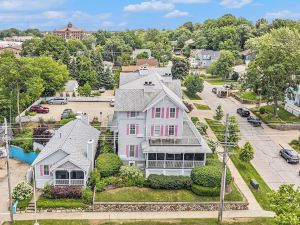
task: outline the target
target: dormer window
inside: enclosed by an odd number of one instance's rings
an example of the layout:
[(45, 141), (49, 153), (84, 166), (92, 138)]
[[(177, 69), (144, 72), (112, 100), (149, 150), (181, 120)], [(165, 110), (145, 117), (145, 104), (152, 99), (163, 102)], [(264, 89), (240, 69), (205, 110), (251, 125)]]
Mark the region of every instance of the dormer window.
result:
[(129, 115), (130, 118), (134, 118), (137, 117), (137, 112), (130, 112)]

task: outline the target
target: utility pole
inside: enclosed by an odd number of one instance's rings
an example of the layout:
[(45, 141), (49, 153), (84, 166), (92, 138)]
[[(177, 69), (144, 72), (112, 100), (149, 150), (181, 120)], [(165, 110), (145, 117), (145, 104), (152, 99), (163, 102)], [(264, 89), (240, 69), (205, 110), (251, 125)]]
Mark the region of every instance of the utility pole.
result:
[(36, 197), (36, 185), (35, 170), (35, 166), (32, 167), (33, 175), (33, 189), (34, 205), (35, 221), (34, 225), (39, 225), (37, 218), (37, 212)]
[(9, 152), (10, 154), (9, 146), (9, 142), (8, 127), (6, 118), (4, 118), (5, 134), (4, 141), (5, 139), (6, 146), (6, 150), (7, 158), (6, 163), (7, 167), (8, 183), (9, 199), (9, 206), (10, 216), (11, 222), (14, 222), (12, 207), (12, 201), (11, 186), (10, 175), (9, 158)]
[(225, 193), (226, 183), (226, 172), (227, 156), (227, 152), (228, 142), (227, 144), (228, 138), (228, 134), (229, 118), (229, 114), (226, 114), (225, 131), (224, 146), (222, 166), (222, 175), (221, 184), (220, 201), (218, 217), (218, 222), (222, 222), (223, 218), (224, 202)]

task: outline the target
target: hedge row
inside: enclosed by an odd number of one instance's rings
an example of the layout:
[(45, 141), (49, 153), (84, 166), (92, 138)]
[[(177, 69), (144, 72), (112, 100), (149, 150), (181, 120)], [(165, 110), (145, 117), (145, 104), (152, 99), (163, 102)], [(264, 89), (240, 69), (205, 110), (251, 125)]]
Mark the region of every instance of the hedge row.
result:
[(168, 176), (151, 174), (148, 178), (146, 183), (150, 188), (157, 189), (167, 189), (171, 190), (180, 189), (190, 189), (192, 184), (192, 181), (190, 177), (182, 176)]
[(215, 188), (209, 187), (204, 187), (199, 185), (193, 184), (191, 189), (193, 193), (194, 193), (200, 196), (209, 196), (213, 197), (221, 195), (220, 194), (220, 188), (218, 187), (213, 187)]

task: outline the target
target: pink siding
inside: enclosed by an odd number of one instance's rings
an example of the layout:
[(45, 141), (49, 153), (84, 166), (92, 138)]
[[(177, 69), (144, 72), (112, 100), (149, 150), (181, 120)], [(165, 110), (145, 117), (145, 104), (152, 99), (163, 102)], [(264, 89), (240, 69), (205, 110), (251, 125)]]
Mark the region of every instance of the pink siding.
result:
[(165, 136), (168, 136), (169, 134), (168, 126), (165, 126)]
[(163, 136), (163, 125), (161, 125), (160, 132), (160, 136)]
[(154, 118), (154, 115), (155, 109), (156, 108), (152, 107), (152, 118)]
[(127, 124), (127, 130), (126, 134), (129, 135), (129, 124)]
[(176, 118), (178, 118), (179, 114), (179, 108), (177, 106), (176, 111)]
[(152, 125), (151, 128), (151, 136), (154, 136), (154, 125)]
[(164, 118), (164, 107), (162, 107), (161, 110), (161, 118)]
[(138, 145), (136, 145), (135, 148), (135, 158), (138, 158)]
[(140, 128), (139, 130), (139, 124), (136, 124), (136, 134), (140, 134), (139, 133)]
[(128, 159), (129, 155), (129, 145), (126, 145), (126, 156)]
[(178, 125), (176, 125), (175, 128), (175, 136), (178, 136)]
[(169, 116), (169, 107), (167, 107), (166, 112), (166, 117), (168, 120)]
[(44, 174), (44, 170), (43, 165), (40, 165), (40, 176), (43, 176)]

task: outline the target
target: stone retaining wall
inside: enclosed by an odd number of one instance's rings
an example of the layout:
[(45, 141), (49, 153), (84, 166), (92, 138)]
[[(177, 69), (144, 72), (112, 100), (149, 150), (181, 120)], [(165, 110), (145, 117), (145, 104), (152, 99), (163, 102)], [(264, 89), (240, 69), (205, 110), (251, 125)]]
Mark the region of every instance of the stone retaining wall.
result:
[[(152, 202), (144, 203), (131, 203), (125, 202), (127, 203), (104, 202), (94, 202), (94, 211), (97, 212), (155, 212), (165, 212), (188, 211), (217, 211), (219, 208), (219, 202), (212, 202), (202, 203), (204, 202), (196, 203), (188, 203), (184, 202), (172, 203), (156, 203), (158, 202), (150, 203)], [(248, 203), (244, 202), (225, 202), (225, 210), (229, 211), (232, 210), (248, 210)]]
[(269, 127), (275, 129), (283, 131), (294, 130), (300, 130), (300, 124), (298, 123), (296, 124), (285, 124), (277, 125), (267, 124)]
[[(256, 104), (257, 101), (253, 100), (246, 100), (241, 98), (235, 94), (232, 94), (232, 98), (233, 97), (241, 103), (244, 104)], [(261, 102), (263, 102), (262, 100)]]

